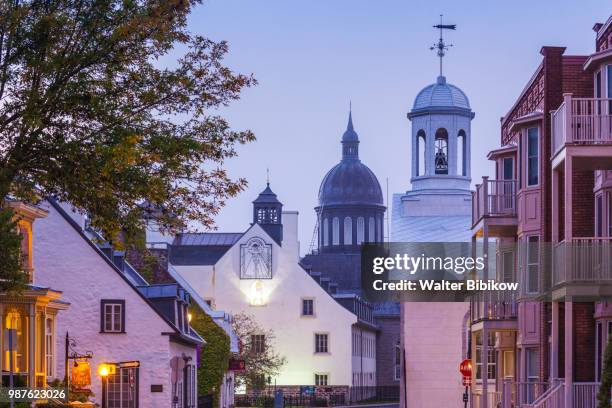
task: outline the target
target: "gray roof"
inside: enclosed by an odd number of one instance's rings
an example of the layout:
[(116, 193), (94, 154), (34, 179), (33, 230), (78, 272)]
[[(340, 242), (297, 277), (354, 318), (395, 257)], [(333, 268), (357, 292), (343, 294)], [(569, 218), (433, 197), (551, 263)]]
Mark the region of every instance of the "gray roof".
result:
[(413, 110), (417, 110), (430, 108), (453, 107), (457, 108), (470, 109), (469, 101), (465, 93), (459, 88), (446, 82), (446, 78), (443, 76), (439, 76), (436, 83), (429, 85), (421, 90), (417, 95), (414, 102)]
[(234, 244), (242, 237), (243, 233), (181, 233), (176, 236), (172, 244), (176, 246), (230, 246)]

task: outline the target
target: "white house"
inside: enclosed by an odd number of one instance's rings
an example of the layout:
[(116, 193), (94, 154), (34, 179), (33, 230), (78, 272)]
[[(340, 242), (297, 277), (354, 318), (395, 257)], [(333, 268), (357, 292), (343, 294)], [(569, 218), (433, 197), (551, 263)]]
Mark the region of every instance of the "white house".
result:
[[(197, 293), (214, 307), (232, 314), (248, 313), (265, 329), (271, 329), (275, 336), (274, 349), (287, 360), (280, 373), (274, 380), (278, 386), (306, 385), (348, 386), (352, 384), (352, 325), (357, 322), (357, 317), (342, 306), (311, 276), (299, 264), (299, 248), (297, 229), (298, 212), (282, 212), (282, 205), (268, 186), (254, 202), (253, 225), (243, 233), (217, 233), (179, 234), (169, 248), (169, 262)], [(265, 337), (252, 338), (253, 347), (265, 347)]]
[[(64, 300), (73, 305), (56, 321), (58, 336), (56, 347), (59, 355), (64, 356), (66, 333), (71, 339), (70, 352), (81, 354), (91, 353), (90, 365), (92, 369), (91, 380), (92, 399), (104, 408), (167, 407), (195, 407), (197, 403), (196, 379), (197, 349), (203, 340), (189, 328), (187, 310), (189, 296), (179, 285), (137, 285), (139, 278), (134, 271), (131, 277), (118, 265), (121, 260), (108, 258), (86, 234), (78, 214), (70, 214), (64, 206), (52, 201), (45, 201), (41, 205), (49, 214), (38, 222), (34, 234), (34, 261), (39, 284), (61, 288)], [(58, 358), (55, 377), (62, 379), (65, 373), (63, 358)], [(104, 368), (106, 376), (100, 376), (98, 368)], [(73, 367), (72, 359), (67, 367)]]

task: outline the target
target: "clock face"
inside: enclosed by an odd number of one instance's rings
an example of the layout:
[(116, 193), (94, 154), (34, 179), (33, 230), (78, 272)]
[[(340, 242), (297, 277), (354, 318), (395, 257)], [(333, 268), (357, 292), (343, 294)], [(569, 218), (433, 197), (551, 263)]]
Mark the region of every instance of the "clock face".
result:
[(258, 237), (253, 237), (244, 244), (241, 245), (241, 255), (240, 278), (243, 279), (272, 279), (272, 248), (271, 244), (267, 244), (264, 240)]

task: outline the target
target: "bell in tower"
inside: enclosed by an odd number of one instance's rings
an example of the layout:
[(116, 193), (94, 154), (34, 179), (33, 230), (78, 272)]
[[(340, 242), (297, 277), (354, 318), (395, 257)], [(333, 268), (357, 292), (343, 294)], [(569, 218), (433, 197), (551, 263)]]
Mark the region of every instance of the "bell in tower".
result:
[(253, 202), (253, 224), (258, 224), (280, 245), (282, 241), (283, 230), (282, 225), (282, 204), (277, 198), (276, 194), (271, 190), (269, 182), (268, 182), (266, 187)]

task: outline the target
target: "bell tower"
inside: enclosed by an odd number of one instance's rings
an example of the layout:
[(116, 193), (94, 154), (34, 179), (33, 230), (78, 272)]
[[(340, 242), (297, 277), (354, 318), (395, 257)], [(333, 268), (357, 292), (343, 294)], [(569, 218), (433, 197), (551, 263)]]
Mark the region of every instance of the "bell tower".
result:
[(258, 224), (280, 245), (283, 237), (282, 216), (282, 204), (278, 199), (275, 193), (271, 189), (268, 181), (266, 187), (253, 202), (253, 224)]

